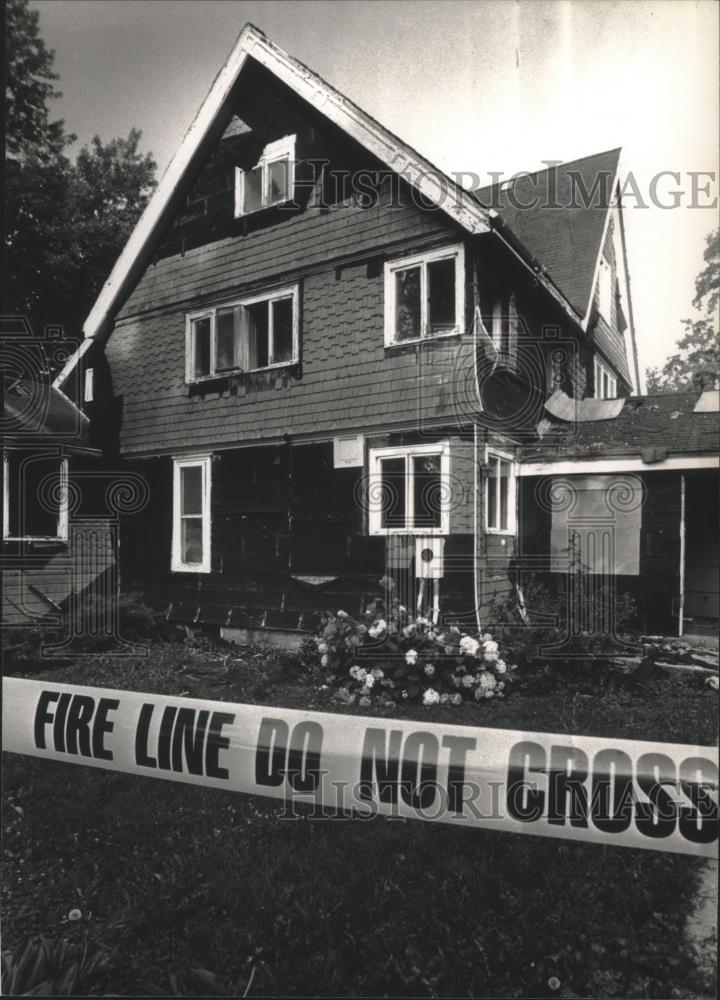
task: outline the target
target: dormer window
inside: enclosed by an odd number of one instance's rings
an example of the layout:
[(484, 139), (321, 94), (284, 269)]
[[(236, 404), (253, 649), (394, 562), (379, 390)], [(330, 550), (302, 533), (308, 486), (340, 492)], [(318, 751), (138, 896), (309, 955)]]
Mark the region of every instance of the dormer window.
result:
[(603, 255), (600, 260), (600, 264), (598, 278), (598, 307), (600, 315), (610, 324), (612, 320), (612, 270), (610, 265)]
[(296, 135), (289, 135), (266, 145), (257, 164), (249, 170), (236, 169), (235, 206), (235, 217), (247, 215), (265, 208), (284, 203), (292, 199), (294, 184), (295, 146)]
[(599, 399), (611, 399), (617, 397), (617, 380), (608, 367), (597, 357), (594, 358), (594, 398)]

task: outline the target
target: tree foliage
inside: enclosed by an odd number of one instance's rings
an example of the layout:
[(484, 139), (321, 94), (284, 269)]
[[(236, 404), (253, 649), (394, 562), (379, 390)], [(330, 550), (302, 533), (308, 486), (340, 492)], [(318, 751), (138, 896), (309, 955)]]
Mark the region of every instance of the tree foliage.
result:
[(155, 163), (152, 155), (139, 152), (141, 132), (133, 128), (127, 137), (104, 142), (97, 136), (71, 161), (64, 151), (76, 138), (66, 133), (62, 120), (52, 121), (47, 102), (59, 96), (54, 86), (53, 52), (47, 49), (39, 35), (38, 15), (28, 7), (28, 0), (9, 0), (6, 43), (8, 56), (7, 87), (9, 109), (7, 117), (5, 238), (8, 262), (4, 292), (6, 312), (27, 317), (38, 335), (47, 324), (63, 327), (67, 336), (79, 336), (83, 321), (155, 186)]
[(718, 306), (720, 302), (720, 228), (708, 235), (704, 257), (705, 265), (696, 279), (693, 306), (703, 314), (696, 320), (687, 319), (683, 321), (684, 333), (677, 343), (677, 351), (669, 357), (662, 368), (646, 368), (646, 383), (648, 393), (659, 393), (688, 390), (716, 385), (720, 379), (720, 334), (718, 328)]

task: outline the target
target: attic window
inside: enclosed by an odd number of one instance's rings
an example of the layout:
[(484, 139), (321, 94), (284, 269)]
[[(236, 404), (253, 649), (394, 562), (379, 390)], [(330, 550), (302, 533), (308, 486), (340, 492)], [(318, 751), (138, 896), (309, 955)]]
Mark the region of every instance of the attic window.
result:
[(594, 398), (599, 399), (613, 399), (617, 397), (617, 380), (608, 367), (597, 357), (594, 358)]
[(297, 363), (299, 356), (299, 327), (298, 286), (292, 286), (225, 304), (187, 317), (186, 382), (192, 383), (234, 373), (255, 371)]
[(612, 270), (609, 263), (603, 255), (600, 260), (600, 264), (598, 278), (598, 308), (601, 315), (609, 325), (612, 320)]
[(385, 263), (385, 345), (417, 341), (424, 338), (455, 334), (462, 330), (464, 309), (464, 251), (460, 245)]
[(68, 461), (56, 454), (45, 455), (39, 452), (6, 452), (3, 464), (3, 538), (7, 541), (68, 541)]
[(235, 216), (240, 217), (274, 205), (279, 205), (292, 199), (294, 184), (295, 148), (296, 135), (289, 135), (266, 145), (257, 164), (249, 170), (236, 169), (235, 200)]

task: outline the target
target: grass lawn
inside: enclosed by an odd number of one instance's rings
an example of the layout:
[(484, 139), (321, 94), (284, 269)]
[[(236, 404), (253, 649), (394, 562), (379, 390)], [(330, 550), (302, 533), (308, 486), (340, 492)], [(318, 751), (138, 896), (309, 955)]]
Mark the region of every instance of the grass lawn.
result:
[[(81, 945), (98, 941), (113, 952), (113, 966), (103, 987), (116, 995), (142, 995), (154, 990), (218, 993), (279, 996), (690, 997), (703, 990), (682, 933), (702, 863), (695, 858), (398, 820), (363, 821), (287, 819), (274, 801), (8, 755), (4, 759), (4, 949), (16, 950), (30, 933)], [(580, 666), (574, 673), (539, 673), (520, 678), (510, 698), (454, 707), (409, 705), (402, 715), (440, 722), (703, 744), (716, 742), (715, 694), (690, 676), (641, 682)], [(258, 651), (233, 652), (226, 674), (221, 662), (228, 649), (200, 640), (177, 646), (154, 644), (148, 657), (126, 662), (99, 657), (44, 674), (60, 681), (225, 700), (374, 714), (374, 708), (335, 707), (326, 692), (309, 685), (287, 662)], [(81, 919), (68, 921), (72, 909), (81, 911)]]

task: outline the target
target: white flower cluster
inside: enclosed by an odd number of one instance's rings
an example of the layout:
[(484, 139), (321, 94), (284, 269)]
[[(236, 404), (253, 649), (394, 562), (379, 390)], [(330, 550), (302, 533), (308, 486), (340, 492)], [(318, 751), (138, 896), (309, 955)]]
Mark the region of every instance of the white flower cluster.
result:
[(373, 638), (378, 638), (387, 631), (387, 623), (382, 619), (377, 619), (368, 629), (368, 634)]

